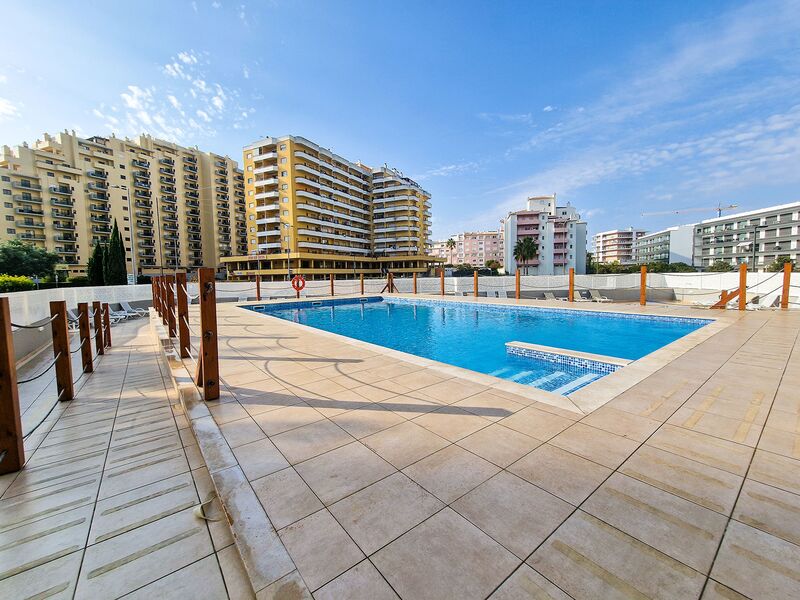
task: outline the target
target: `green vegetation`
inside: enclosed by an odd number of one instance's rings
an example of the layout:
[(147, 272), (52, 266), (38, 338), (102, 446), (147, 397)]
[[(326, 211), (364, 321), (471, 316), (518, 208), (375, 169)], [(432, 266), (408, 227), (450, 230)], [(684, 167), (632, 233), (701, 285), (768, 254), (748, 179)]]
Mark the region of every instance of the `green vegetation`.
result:
[(105, 285), (127, 285), (127, 270), (124, 246), (115, 220), (108, 247), (105, 252), (103, 263), (103, 277)]
[(96, 286), (100, 286), (104, 285), (104, 265), (105, 247), (99, 243), (94, 246), (93, 252), (88, 261), (87, 268), (87, 278), (90, 284)]
[(494, 273), (498, 273), (497, 272), (501, 267), (502, 266), (500, 262), (496, 260), (492, 259), (485, 261), (485, 267), (489, 269)]
[(514, 257), (517, 262), (524, 264), (526, 275), (528, 274), (528, 267), (527, 262), (534, 259), (538, 256), (538, 245), (529, 237), (523, 237), (525, 238), (518, 239), (514, 247), (513, 252)]
[(44, 279), (52, 279), (55, 272), (55, 266), (59, 261), (58, 255), (31, 244), (25, 243), (18, 239), (12, 239), (0, 244), (0, 273), (9, 275), (24, 276), (38, 276)]
[(21, 276), (0, 274), (0, 292), (9, 292), (33, 290), (37, 287), (31, 278), (25, 276)]
[(767, 266), (766, 270), (769, 272), (775, 272), (782, 271), (785, 263), (791, 263), (793, 271), (795, 267), (794, 263), (789, 256), (785, 255), (777, 256), (777, 259), (769, 265)]
[(734, 270), (733, 266), (730, 262), (721, 260), (716, 260), (707, 270), (710, 272), (729, 272)]
[(453, 238), (449, 238), (445, 243), (445, 245), (449, 252), (450, 256), (450, 262), (452, 263), (453, 258), (452, 255), (453, 254), (453, 250), (456, 246), (456, 242)]
[(695, 272), (697, 270), (692, 266), (682, 262), (672, 263), (658, 262), (654, 262), (643, 264), (631, 264), (633, 265), (621, 264), (618, 260), (611, 263), (594, 263), (592, 253), (587, 253), (587, 274), (616, 274), (639, 273), (642, 266), (646, 266), (649, 273)]

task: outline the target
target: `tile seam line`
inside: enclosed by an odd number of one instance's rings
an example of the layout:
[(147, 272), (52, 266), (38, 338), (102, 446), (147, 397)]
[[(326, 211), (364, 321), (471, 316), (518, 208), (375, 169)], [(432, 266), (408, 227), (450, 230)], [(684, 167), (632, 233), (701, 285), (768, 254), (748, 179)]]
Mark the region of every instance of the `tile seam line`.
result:
[[(720, 538), (701, 592), (701, 596), (705, 591), (717, 560), (724, 540), (732, 520), (739, 522), (738, 519), (733, 519), (733, 515), (739, 502), (744, 485), (747, 480), (751, 470), (754, 459), (763, 435), (766, 424), (773, 409), (778, 391), (780, 387), (780, 383), (783, 379), (795, 353), (800, 354), (798, 347), (800, 340), (800, 330), (795, 335), (794, 343), (785, 361), (781, 375), (781, 379), (772, 396), (769, 409), (767, 413), (764, 426), (762, 427), (750, 458), (747, 469), (743, 477), (734, 501), (729, 516), (728, 514), (723, 534)], [(754, 528), (770, 535), (774, 535), (759, 528)], [(766, 325), (773, 319), (769, 319), (765, 324)], [(779, 539), (784, 539), (779, 536), (773, 536)]]
[[(571, 513), (524, 559), (522, 564), (526, 564), (535, 553), (540, 548), (575, 514), (580, 510), (583, 505), (602, 485), (606, 483), (613, 474), (618, 472), (620, 465), (617, 468), (613, 469), (609, 475), (603, 479), (585, 499), (577, 505)], [(629, 457), (636, 453), (666, 422), (670, 418), (692, 397), (697, 390), (719, 372), (722, 367), (728, 362), (729, 358), (721, 365), (714, 370), (704, 381), (699, 384), (694, 393), (678, 406), (662, 423), (659, 427), (644, 440), (637, 447), (629, 456)], [(756, 328), (747, 338), (740, 343), (736, 351), (731, 354), (731, 357), (742, 348), (759, 332), (768, 324), (771, 319), (769, 319)], [(487, 597), (488, 598), (500, 588), (519, 568), (519, 567), (502, 581)], [(536, 569), (533, 570), (548, 581), (569, 595), (568, 593)], [(705, 582), (699, 593), (698, 598), (701, 597), (705, 587)], [(614, 529), (625, 535), (630, 535), (615, 527)], [(637, 538), (634, 538), (651, 548), (653, 547)], [(709, 571), (709, 575), (713, 567), (713, 560)], [(706, 583), (708, 579), (708, 574), (706, 574)], [(657, 552), (664, 553), (654, 548)]]

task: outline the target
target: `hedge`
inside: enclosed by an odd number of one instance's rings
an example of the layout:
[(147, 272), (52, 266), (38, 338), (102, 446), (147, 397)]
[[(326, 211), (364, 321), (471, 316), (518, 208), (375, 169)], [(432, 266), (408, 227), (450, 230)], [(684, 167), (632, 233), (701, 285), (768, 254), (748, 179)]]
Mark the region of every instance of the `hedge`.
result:
[(16, 276), (0, 274), (0, 292), (11, 292), (33, 290), (36, 286), (34, 282), (29, 277), (23, 276)]

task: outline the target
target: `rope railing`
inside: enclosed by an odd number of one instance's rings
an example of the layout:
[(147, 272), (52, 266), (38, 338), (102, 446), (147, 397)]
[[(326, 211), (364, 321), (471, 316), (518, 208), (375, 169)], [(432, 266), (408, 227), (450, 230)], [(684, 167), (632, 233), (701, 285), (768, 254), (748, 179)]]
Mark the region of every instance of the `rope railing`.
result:
[(35, 376), (26, 379), (18, 380), (17, 385), (29, 383), (38, 379), (47, 373), (51, 369), (55, 366), (62, 354), (63, 353), (59, 352), (52, 361), (42, 372)]
[(35, 329), (42, 330), (44, 326), (53, 322), (59, 315), (54, 315), (49, 318), (38, 324), (32, 325), (27, 325), (17, 324), (12, 322), (11, 324), (12, 328), (31, 330)]
[(22, 439), (25, 440), (29, 438), (47, 419), (52, 413), (56, 406), (58, 406), (62, 397), (64, 393), (63, 389), (57, 398), (48, 411), (40, 421), (28, 431), (28, 433), (24, 434)]

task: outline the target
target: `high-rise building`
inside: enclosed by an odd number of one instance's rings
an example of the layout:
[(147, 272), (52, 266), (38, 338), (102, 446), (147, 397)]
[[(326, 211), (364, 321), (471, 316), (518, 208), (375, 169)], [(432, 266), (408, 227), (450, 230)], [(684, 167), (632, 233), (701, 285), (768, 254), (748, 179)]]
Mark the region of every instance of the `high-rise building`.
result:
[(676, 226), (641, 236), (634, 242), (633, 251), (633, 261), (638, 264), (661, 262), (666, 263), (684, 263), (688, 265), (693, 265), (694, 224)]
[(620, 230), (611, 230), (597, 233), (593, 236), (594, 258), (595, 262), (600, 263), (609, 263), (618, 262), (622, 264), (629, 264), (633, 263), (633, 249), (635, 241), (644, 235), (645, 231), (632, 228)]
[(71, 275), (85, 275), (87, 262), (95, 244), (107, 242), (116, 220), (125, 246), (129, 274), (150, 275), (176, 270), (192, 270), (202, 266), (220, 268), (219, 258), (247, 251), (243, 173), (232, 159), (143, 135), (133, 140), (111, 137), (82, 138), (74, 133), (62, 132), (12, 149), (4, 145), (0, 159), (0, 182), (6, 226), (0, 233), (0, 239), (18, 238), (60, 254), (62, 261), (57, 268)]
[(702, 269), (706, 269), (718, 261), (728, 262), (733, 266), (746, 263), (750, 270), (763, 271), (780, 256), (787, 256), (796, 262), (800, 256), (800, 202), (795, 202), (701, 221), (694, 226), (694, 265)]
[(496, 231), (470, 232), (460, 233), (450, 237), (456, 244), (452, 249), (448, 247), (447, 240), (434, 242), (432, 252), (433, 256), (443, 259), (452, 264), (468, 264), (477, 268), (484, 268), (487, 261), (494, 260), (502, 265), (504, 260), (504, 253), (503, 230)]
[[(568, 273), (570, 268), (574, 268), (576, 273), (586, 273), (586, 223), (572, 206), (557, 206), (555, 194), (548, 196), (528, 197), (526, 210), (509, 213), (504, 220), (504, 246), (505, 258), (504, 263), (506, 273), (514, 274), (519, 267), (524, 274), (537, 275), (558, 275)], [(514, 256), (514, 251), (517, 241), (527, 237), (532, 238), (538, 248), (537, 256), (533, 259), (518, 264)]]
[(267, 280), (282, 280), (289, 274), (301, 274), (309, 278), (356, 275), (378, 276), (389, 271), (398, 274), (429, 271), (438, 260), (430, 256), (431, 196), (415, 182), (398, 171), (389, 167), (371, 168), (359, 162), (352, 162), (302, 137), (286, 136), (265, 138), (245, 147), (243, 152), (247, 209), (248, 247), (241, 255), (222, 259), (233, 276), (243, 278), (258, 274)]

